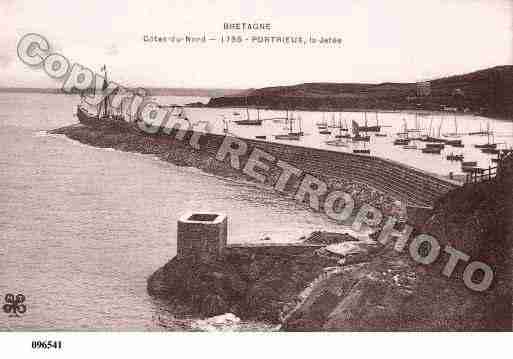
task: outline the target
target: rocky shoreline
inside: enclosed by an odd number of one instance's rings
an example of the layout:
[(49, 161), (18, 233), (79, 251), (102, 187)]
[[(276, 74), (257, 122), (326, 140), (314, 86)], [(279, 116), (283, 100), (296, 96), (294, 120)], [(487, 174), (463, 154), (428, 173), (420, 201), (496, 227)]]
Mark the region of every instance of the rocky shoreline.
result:
[[(323, 233), (312, 234), (305, 242), (320, 245), (316, 250), (297, 253), (269, 252), (265, 249), (257, 249), (250, 254), (232, 249), (225, 257), (209, 263), (173, 258), (148, 279), (148, 291), (150, 295), (178, 303), (186, 308), (189, 314), (199, 317), (207, 317), (230, 312), (244, 319), (255, 319), (279, 325), (281, 329), (289, 331), (346, 330), (511, 330), (511, 274), (509, 270), (511, 251), (506, 234), (511, 183), (493, 181), (452, 191), (439, 201), (428, 218), (416, 230), (432, 234), (438, 238), (441, 245), (449, 244), (467, 253), (472, 257), (492, 263), (497, 274), (490, 290), (481, 293), (469, 291), (461, 282), (462, 268), (457, 267), (453, 277), (447, 278), (440, 274), (448, 256), (428, 266), (415, 263), (405, 251), (401, 253), (373, 241), (357, 241), (353, 238)], [(134, 152), (152, 154), (178, 165), (190, 166), (223, 176), (245, 178), (242, 174), (179, 141), (171, 144), (110, 127), (98, 128), (76, 125), (50, 131), (90, 145)]]

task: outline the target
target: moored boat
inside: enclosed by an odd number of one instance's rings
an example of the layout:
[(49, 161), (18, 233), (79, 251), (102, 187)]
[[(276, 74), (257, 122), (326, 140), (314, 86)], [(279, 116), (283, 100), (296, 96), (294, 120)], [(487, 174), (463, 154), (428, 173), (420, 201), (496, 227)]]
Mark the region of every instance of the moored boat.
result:
[(446, 144), (454, 147), (463, 147), (462, 140), (449, 140), (445, 141)]
[(346, 141), (340, 140), (328, 140), (330, 141), (325, 141), (325, 144), (332, 146), (341, 147), (348, 147), (349, 145)]
[(284, 134), (280, 135), (274, 135), (275, 139), (280, 140), (300, 140), (300, 137), (302, 136), (291, 134)]
[(445, 144), (441, 143), (427, 143), (426, 146), (428, 148), (438, 148), (443, 149), (445, 148)]
[(353, 149), (353, 153), (358, 154), (370, 154), (370, 149)]
[(378, 123), (377, 111), (376, 114), (376, 125), (371, 125), (369, 126), (367, 122), (367, 112), (364, 112), (364, 121), (365, 125), (363, 126), (359, 126), (359, 130), (363, 132), (379, 132), (381, 131), (381, 127)]
[(408, 145), (410, 142), (411, 141), (407, 138), (397, 138), (399, 139), (395, 139), (393, 143), (395, 145), (402, 145), (400, 146)]
[(495, 148), (482, 148), (481, 151), (482, 153), (491, 154), (499, 154), (500, 152), (500, 150)]
[(433, 154), (440, 154), (441, 152), (441, 148), (439, 147), (426, 147), (422, 149), (422, 153)]
[(360, 141), (358, 142), (370, 142), (370, 136), (354, 136), (356, 137), (351, 137), (352, 141), (356, 142)]
[(253, 120), (249, 119), (247, 120), (237, 120), (233, 122), (237, 124), (238, 125), (247, 125), (258, 126), (262, 125), (262, 120)]
[(498, 147), (496, 143), (488, 143), (486, 144), (478, 144), (474, 145), (475, 148), (486, 149), (490, 149)]

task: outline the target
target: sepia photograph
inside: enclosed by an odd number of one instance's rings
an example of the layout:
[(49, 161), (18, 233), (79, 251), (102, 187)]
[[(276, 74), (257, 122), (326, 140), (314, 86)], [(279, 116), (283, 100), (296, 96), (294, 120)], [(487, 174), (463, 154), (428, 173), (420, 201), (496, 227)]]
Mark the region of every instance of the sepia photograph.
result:
[(235, 0), (79, 1), (75, 2), (4, 0), (0, 2), (0, 18), (4, 29), (0, 35), (0, 344), (19, 333), (27, 333), (23, 346), (30, 353), (64, 351), (67, 342), (58, 333), (168, 333), (170, 339), (178, 332), (230, 333), (232, 340), (273, 337), (301, 331), (306, 339), (320, 333), (512, 332), (513, 106), (513, 2), (508, 0), (277, 1)]

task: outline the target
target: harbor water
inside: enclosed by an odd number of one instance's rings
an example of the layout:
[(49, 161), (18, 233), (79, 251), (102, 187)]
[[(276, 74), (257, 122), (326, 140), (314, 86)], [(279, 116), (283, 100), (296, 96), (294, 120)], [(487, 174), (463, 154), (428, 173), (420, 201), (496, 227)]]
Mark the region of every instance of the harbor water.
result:
[[(92, 147), (68, 139), (60, 135), (47, 135), (46, 131), (78, 122), (73, 115), (79, 97), (67, 95), (2, 93), (0, 97), (0, 164), (0, 299), (9, 293), (26, 295), (27, 312), (19, 317), (9, 317), (6, 313), (0, 312), (0, 330), (153, 330), (174, 329), (202, 329), (203, 322), (195, 320), (176, 320), (166, 304), (154, 300), (146, 293), (146, 278), (176, 254), (176, 221), (185, 212), (192, 210), (222, 211), (229, 216), (229, 242), (257, 242), (266, 236), (275, 241), (293, 241), (318, 229), (337, 231), (343, 230), (323, 215), (313, 213), (290, 199), (284, 198), (267, 189), (249, 183), (212, 176), (192, 168), (178, 167), (150, 156)], [(242, 323), (237, 328), (260, 328), (260, 323)], [(172, 98), (177, 102), (190, 102), (198, 99), (190, 98)]]
[[(0, 314), (0, 330), (133, 330), (202, 329), (202, 322), (195, 320), (176, 320), (166, 304), (153, 299), (146, 293), (146, 278), (176, 254), (176, 220), (182, 213), (191, 210), (221, 211), (229, 216), (229, 242), (256, 242), (265, 237), (282, 242), (295, 241), (315, 230), (342, 231), (347, 230), (288, 198), (276, 194), (271, 189), (242, 181), (217, 177), (192, 168), (178, 167), (150, 156), (92, 147), (68, 139), (60, 135), (48, 135), (46, 131), (78, 122), (74, 114), (78, 96), (47, 94), (0, 93), (0, 161), (1, 165), (0, 178), (0, 298), (8, 293), (23, 294), (26, 298), (27, 312), (18, 318)], [(369, 147), (373, 155), (385, 157), (442, 175), (459, 168), (459, 164), (447, 162), (441, 154), (432, 156), (392, 146), (393, 135), (400, 130), (404, 118), (411, 123), (414, 115), (406, 113), (379, 113), (379, 120), (389, 137), (372, 137)], [(352, 149), (331, 148), (325, 144), (326, 137), (318, 133), (315, 123), (322, 120), (322, 112), (300, 112), (307, 135), (295, 144), (345, 151)], [(188, 108), (192, 121), (209, 121), (220, 134), (223, 129), (222, 117), (232, 119), (241, 109)], [(261, 127), (229, 125), (229, 131), (242, 137), (252, 138), (256, 135), (272, 135), (286, 132), (283, 122), (268, 120)], [(513, 145), (512, 122), (489, 120), (496, 134), (496, 142), (504, 142), (506, 147)], [(468, 145), (455, 151), (487, 167), (491, 157)], [(488, 119), (477, 119), (471, 116), (460, 116), (458, 120), (459, 131), (466, 132), (478, 130), (480, 123), (486, 125)], [(159, 97), (162, 103), (185, 103), (209, 100), (202, 98)], [(342, 113), (342, 117), (349, 125), (353, 119), (362, 124), (363, 113)], [(486, 142), (486, 137), (466, 136), (462, 140), (468, 144)], [(260, 111), (261, 118), (283, 117), (284, 113), (276, 111)], [(260, 323), (241, 323), (237, 329), (261, 328)], [(452, 131), (452, 120), (445, 119), (443, 131)], [(374, 117), (369, 113), (368, 124), (374, 124)], [(256, 110), (251, 110), (251, 116), (256, 116)], [(424, 123), (432, 121), (425, 117)]]

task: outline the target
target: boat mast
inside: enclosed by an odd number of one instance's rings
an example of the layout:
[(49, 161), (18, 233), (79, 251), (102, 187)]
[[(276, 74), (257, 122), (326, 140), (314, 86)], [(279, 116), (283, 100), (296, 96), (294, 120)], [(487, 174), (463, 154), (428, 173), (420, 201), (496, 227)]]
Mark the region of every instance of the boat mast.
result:
[(444, 118), (442, 116), (438, 129), (438, 133), (437, 137), (440, 138), (441, 134), (441, 130)]
[[(102, 89), (104, 93), (105, 91), (108, 86), (108, 81), (106, 65), (104, 65), (104, 72), (105, 74), (103, 86)], [(104, 117), (108, 117), (108, 96), (105, 96), (104, 101)]]
[(246, 108), (247, 119), (249, 122), (250, 118), (250, 115), (248, 105), (247, 95), (245, 98)]

